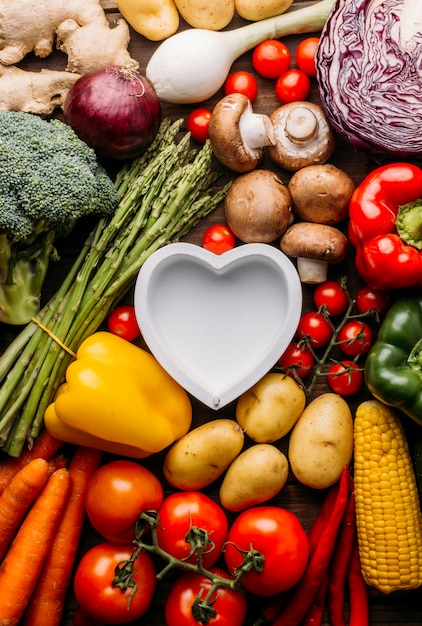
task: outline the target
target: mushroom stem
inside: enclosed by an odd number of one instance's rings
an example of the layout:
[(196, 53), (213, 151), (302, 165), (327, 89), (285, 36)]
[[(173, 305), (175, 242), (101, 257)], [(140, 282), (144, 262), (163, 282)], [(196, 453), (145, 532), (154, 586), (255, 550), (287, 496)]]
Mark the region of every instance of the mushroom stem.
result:
[(245, 146), (251, 150), (259, 149), (265, 146), (275, 145), (276, 141), (275, 131), (270, 119), (267, 115), (254, 113), (250, 108), (247, 108), (240, 117), (239, 124), (240, 133)]
[(316, 117), (312, 111), (307, 107), (301, 106), (297, 106), (290, 111), (286, 118), (285, 131), (286, 134), (291, 141), (295, 143), (302, 143), (308, 141), (317, 135), (318, 131), (318, 122)]
[(328, 264), (326, 261), (301, 257), (297, 257), (297, 270), (302, 283), (311, 284), (319, 284), (327, 280), (328, 268)]

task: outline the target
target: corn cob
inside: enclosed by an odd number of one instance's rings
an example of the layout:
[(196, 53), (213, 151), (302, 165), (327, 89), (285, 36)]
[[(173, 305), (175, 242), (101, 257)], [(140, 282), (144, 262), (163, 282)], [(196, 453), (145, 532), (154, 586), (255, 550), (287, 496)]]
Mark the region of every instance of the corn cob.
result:
[(395, 412), (377, 400), (370, 400), (361, 403), (357, 408), (354, 425), (354, 482), (356, 509), (356, 522), (362, 573), (366, 583), (386, 594), (396, 590), (413, 589), (422, 585), (422, 517), (416, 480), (403, 427), (399, 417)]

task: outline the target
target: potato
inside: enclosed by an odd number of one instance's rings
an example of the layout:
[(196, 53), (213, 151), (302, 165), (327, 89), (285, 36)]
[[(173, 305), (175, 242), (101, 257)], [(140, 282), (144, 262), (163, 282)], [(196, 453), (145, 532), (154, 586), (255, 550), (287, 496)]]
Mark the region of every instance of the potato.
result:
[(254, 386), (239, 397), (236, 407), (236, 420), (248, 436), (257, 443), (270, 443), (282, 438), (292, 429), (306, 405), (306, 393), (294, 379), (281, 373), (269, 373), (260, 380)]
[(164, 460), (163, 471), (165, 477), (169, 483), (178, 489), (185, 490), (196, 490), (204, 488), (223, 474), (242, 449), (244, 444), (244, 435), (240, 426), (234, 420), (221, 418), (211, 421), (191, 430), (170, 448)]
[(135, 31), (152, 41), (160, 41), (165, 39), (174, 34), (177, 30), (179, 26), (179, 14), (174, 0), (162, 0), (158, 3), (153, 0), (146, 0), (141, 3), (137, 0), (116, 0), (117, 9)]
[(288, 450), (288, 458), (292, 472), (301, 483), (317, 489), (323, 489), (332, 485), (339, 479), (343, 469), (351, 460), (353, 451), (353, 418), (347, 402), (339, 395), (332, 393), (325, 393), (313, 400), (305, 409), (291, 432)]
[(175, 3), (181, 15), (188, 24), (193, 27), (207, 29), (216, 31), (221, 29), (228, 25), (232, 19), (235, 11), (234, 0), (213, 0), (213, 3), (208, 0), (175, 0)]
[(235, 8), (238, 15), (249, 21), (258, 21), (282, 14), (292, 5), (293, 0), (261, 0), (258, 2), (255, 0), (235, 0)]
[(232, 512), (237, 512), (270, 499), (276, 495), (283, 487), (287, 480), (289, 468), (287, 457), (277, 448), (270, 444), (256, 444), (248, 448), (237, 457), (229, 467), (224, 477), (219, 493), (220, 501), (223, 507)]

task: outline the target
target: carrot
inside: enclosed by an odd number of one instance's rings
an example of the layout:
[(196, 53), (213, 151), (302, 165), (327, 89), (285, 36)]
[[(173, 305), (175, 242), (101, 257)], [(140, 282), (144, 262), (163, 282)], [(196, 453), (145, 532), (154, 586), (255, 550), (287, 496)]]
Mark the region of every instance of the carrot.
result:
[(44, 565), (22, 621), (22, 626), (60, 626), (63, 611), (66, 592), (70, 581), (85, 517), (84, 497), (88, 482), (94, 472), (100, 465), (102, 458), (102, 452), (86, 447), (78, 447), (69, 466), (71, 482), (70, 495), (62, 518), (60, 522)]
[(20, 470), (15, 475), (0, 496), (0, 561), (4, 556), (8, 547), (16, 533), (23, 518), (47, 481), (49, 476), (49, 466), (46, 460), (38, 458), (33, 460)]
[(8, 550), (0, 567), (0, 626), (17, 626), (25, 610), (35, 586), (50, 548), (57, 527), (66, 504), (70, 488), (70, 472), (65, 468), (61, 468), (52, 474), (32, 506)]
[(25, 448), (19, 457), (10, 457), (6, 458), (0, 462), (0, 492), (1, 494), (6, 486), (17, 472), (29, 462), (35, 458), (42, 458), (49, 461), (60, 449), (64, 445), (63, 442), (53, 437), (44, 429), (35, 441), (32, 448)]

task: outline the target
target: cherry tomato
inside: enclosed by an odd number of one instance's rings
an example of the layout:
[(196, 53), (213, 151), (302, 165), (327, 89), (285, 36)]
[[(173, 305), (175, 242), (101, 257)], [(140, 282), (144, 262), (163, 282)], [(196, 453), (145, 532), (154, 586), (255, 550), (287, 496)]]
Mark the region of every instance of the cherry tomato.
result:
[[(167, 626), (198, 626), (201, 622), (193, 617), (192, 607), (197, 596), (204, 598), (209, 591), (211, 586), (210, 580), (202, 575), (192, 572), (184, 572), (174, 583), (167, 598), (165, 606), (165, 621)], [(210, 600), (213, 607), (216, 611), (216, 615), (210, 618), (207, 622), (210, 626), (242, 626), (247, 615), (247, 604), (245, 596), (241, 592), (221, 587), (213, 595)], [(211, 572), (223, 578), (230, 578), (227, 572), (220, 568), (211, 568)]]
[(368, 351), (373, 341), (373, 336), (371, 328), (364, 322), (360, 320), (351, 320), (346, 322), (339, 332), (337, 338), (340, 350), (345, 354), (352, 357), (364, 354)]
[(335, 317), (345, 313), (349, 305), (349, 299), (347, 293), (341, 284), (341, 283), (335, 280), (328, 280), (318, 285), (315, 289), (313, 295), (313, 299), (315, 306), (319, 309), (324, 307), (329, 315)]
[(295, 52), (295, 60), (298, 68), (309, 76), (314, 77), (316, 76), (316, 72), (315, 57), (316, 51), (319, 41), (319, 37), (310, 37), (301, 41), (298, 45)]
[(229, 227), (224, 224), (213, 224), (205, 232), (202, 239), (202, 244), (204, 248), (216, 254), (221, 254), (235, 247), (235, 237)]
[(208, 131), (210, 119), (213, 112), (205, 108), (197, 108), (187, 115), (186, 126), (188, 132), (190, 132), (193, 140), (199, 143), (204, 143), (208, 138)]
[(241, 93), (247, 96), (251, 102), (254, 102), (258, 93), (258, 86), (255, 78), (251, 73), (244, 71), (236, 71), (228, 76), (224, 84), (224, 91), (226, 95), (234, 93)]
[(309, 550), (308, 539), (300, 521), (293, 513), (281, 507), (273, 506), (260, 506), (247, 509), (238, 515), (229, 529), (224, 555), (225, 560), (229, 573), (233, 573), (240, 565), (244, 558), (241, 551), (247, 551), (252, 548), (264, 556), (263, 568), (261, 572), (251, 569), (241, 579), (242, 586), (247, 590), (259, 596), (268, 596), (279, 593), (290, 588), (297, 583), (303, 574), (307, 563)]
[(276, 78), (289, 69), (291, 59), (291, 55), (287, 46), (279, 40), (274, 39), (270, 39), (262, 42), (255, 47), (252, 54), (252, 64), (256, 72), (263, 77), (271, 79)]
[(135, 311), (134, 307), (129, 305), (122, 305), (115, 308), (108, 316), (107, 321), (108, 330), (112, 333), (119, 336), (128, 341), (132, 341), (139, 337), (141, 331), (137, 322)]
[(358, 291), (356, 297), (356, 304), (357, 308), (360, 313), (367, 313), (370, 311), (374, 311), (380, 315), (384, 315), (390, 307), (392, 302), (392, 296), (387, 292), (381, 291), (374, 289), (367, 285), (363, 285)]
[(196, 562), (197, 558), (196, 553), (188, 557), (192, 547), (185, 537), (193, 526), (205, 530), (209, 535), (211, 540), (214, 545), (212, 550), (208, 549), (203, 558), (203, 563), (206, 568), (214, 565), (221, 555), (228, 530), (228, 522), (225, 512), (215, 501), (203, 493), (194, 491), (183, 491), (173, 493), (164, 499), (163, 503), (159, 510), (159, 525), (157, 529), (157, 538), (159, 546), (171, 555), (189, 562)]
[(309, 77), (302, 71), (298, 69), (289, 69), (280, 76), (276, 81), (275, 90), (276, 95), (282, 104), (287, 104), (293, 102), (306, 100), (310, 94), (311, 86)]
[(297, 329), (297, 334), (300, 339), (308, 338), (310, 345), (314, 348), (320, 348), (328, 344), (332, 337), (333, 331), (331, 324), (323, 314), (317, 311), (310, 311), (303, 314), (300, 319)]
[(278, 361), (280, 368), (294, 378), (294, 373), (300, 378), (306, 378), (311, 372), (315, 363), (314, 357), (308, 348), (303, 344), (299, 342), (291, 342), (283, 354)]
[(134, 526), (141, 512), (148, 510), (158, 510), (163, 502), (164, 496), (163, 488), (159, 480), (150, 470), (135, 462), (127, 460), (116, 460), (105, 464), (95, 471), (88, 484), (85, 496), (85, 506), (88, 518), (96, 531), (107, 540), (120, 543), (127, 543), (134, 540)]
[(351, 395), (359, 391), (363, 384), (364, 377), (362, 368), (356, 363), (349, 360), (345, 360), (330, 367), (328, 375), (328, 382), (329, 386), (333, 392), (343, 396)]
[(109, 624), (121, 624), (130, 622), (141, 617), (148, 609), (151, 603), (156, 586), (156, 574), (153, 562), (149, 554), (142, 550), (134, 565), (133, 577), (137, 585), (135, 593), (130, 597), (134, 587), (129, 587), (124, 591), (116, 586), (112, 585), (117, 564), (130, 558), (133, 548), (132, 544), (117, 544), (109, 542), (103, 542), (89, 549), (82, 557), (76, 569), (74, 581), (74, 591), (76, 599), (82, 610), (95, 620)]

